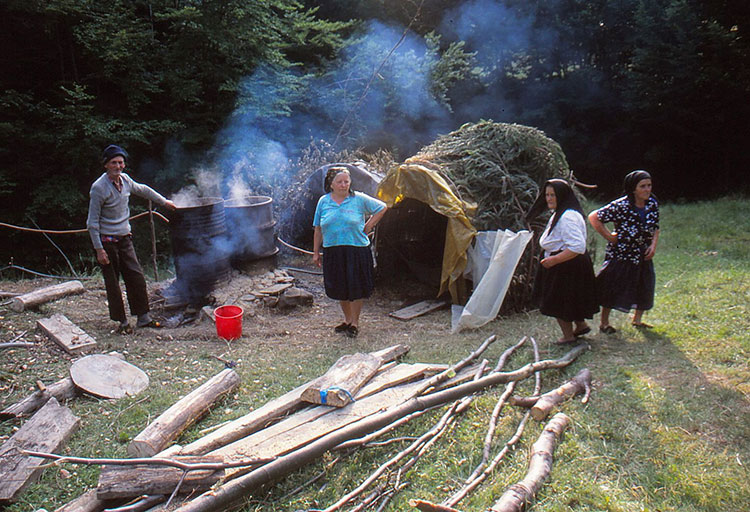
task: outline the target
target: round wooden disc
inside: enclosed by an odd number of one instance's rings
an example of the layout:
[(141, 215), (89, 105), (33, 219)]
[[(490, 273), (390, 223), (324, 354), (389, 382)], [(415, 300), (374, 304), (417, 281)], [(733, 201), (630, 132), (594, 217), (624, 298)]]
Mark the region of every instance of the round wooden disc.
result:
[(146, 373), (137, 367), (114, 356), (99, 354), (94, 354), (82, 358), (74, 362), (69, 371), (74, 384), (84, 391), (96, 396), (109, 399), (114, 398), (121, 398), (128, 395), (134, 396), (149, 386), (149, 379)]

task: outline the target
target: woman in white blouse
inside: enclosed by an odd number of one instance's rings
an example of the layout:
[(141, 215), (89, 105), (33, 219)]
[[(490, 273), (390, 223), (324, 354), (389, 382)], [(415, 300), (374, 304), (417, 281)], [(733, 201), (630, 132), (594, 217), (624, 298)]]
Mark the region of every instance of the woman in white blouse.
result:
[(562, 344), (575, 342), (578, 337), (591, 332), (585, 319), (591, 319), (599, 310), (595, 289), (595, 278), (591, 260), (586, 250), (586, 224), (581, 206), (572, 189), (566, 181), (561, 179), (552, 179), (547, 181), (526, 217), (529, 221), (538, 216), (545, 208), (553, 212), (539, 240), (540, 245), (544, 252), (535, 279), (532, 298), (542, 314), (555, 317), (564, 335), (553, 343)]

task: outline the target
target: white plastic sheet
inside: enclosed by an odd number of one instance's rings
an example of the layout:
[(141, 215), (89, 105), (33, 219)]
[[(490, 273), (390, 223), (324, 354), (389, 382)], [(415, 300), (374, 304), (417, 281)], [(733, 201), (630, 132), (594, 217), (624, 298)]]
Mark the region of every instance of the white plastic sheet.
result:
[[(454, 305), (452, 309), (452, 326), (451, 331), (455, 333), (467, 328), (477, 328), (493, 320), (497, 315), (506, 294), (517, 265), (523, 253), (526, 246), (532, 237), (532, 233), (526, 230), (516, 233), (509, 230), (499, 230), (495, 232), (481, 232), (477, 234), (477, 243), (469, 250), (470, 266), (475, 284), (475, 288), (465, 307)], [(491, 258), (486, 266), (482, 260), (487, 261), (486, 248), (492, 242)]]

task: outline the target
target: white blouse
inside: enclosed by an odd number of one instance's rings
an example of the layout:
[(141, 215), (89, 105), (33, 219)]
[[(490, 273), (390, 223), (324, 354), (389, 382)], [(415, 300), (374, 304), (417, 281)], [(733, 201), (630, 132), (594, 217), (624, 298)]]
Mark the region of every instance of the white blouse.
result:
[(540, 238), (540, 245), (545, 252), (545, 257), (549, 257), (554, 253), (561, 251), (567, 248), (578, 254), (583, 254), (586, 250), (586, 225), (584, 217), (579, 212), (569, 209), (563, 212), (553, 230), (550, 233), (550, 227), (554, 214), (550, 219), (545, 229)]

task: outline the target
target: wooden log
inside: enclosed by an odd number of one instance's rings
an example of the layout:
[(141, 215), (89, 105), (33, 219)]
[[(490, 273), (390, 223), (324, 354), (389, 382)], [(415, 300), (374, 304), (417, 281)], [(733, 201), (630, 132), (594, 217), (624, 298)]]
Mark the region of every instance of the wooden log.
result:
[(525, 477), (519, 482), (511, 486), (493, 505), (488, 511), (492, 512), (522, 512), (530, 502), (534, 500), (538, 491), (551, 472), (554, 451), (560, 439), (570, 420), (564, 413), (557, 413), (547, 424), (537, 440), (532, 446), (529, 468)]
[(18, 312), (23, 312), (24, 310), (36, 308), (40, 305), (71, 294), (80, 294), (85, 291), (81, 281), (70, 281), (42, 288), (13, 298), (10, 306), (13, 311)]
[[(183, 447), (180, 453), (184, 455), (201, 455), (217, 449), (246, 436), (264, 427), (273, 421), (298, 409), (304, 405), (301, 399), (302, 392), (322, 377), (318, 377), (317, 379), (302, 385), (271, 401), (259, 408), (241, 417), (234, 420), (211, 433)], [(370, 353), (382, 359), (383, 363), (392, 361), (406, 354), (410, 348), (405, 345), (396, 345)]]
[(131, 457), (150, 457), (161, 451), (181, 433), (207, 412), (216, 401), (239, 386), (240, 378), (236, 372), (230, 368), (226, 368), (170, 407), (133, 439), (126, 450)]
[(523, 407), (530, 407), (532, 416), (536, 421), (541, 421), (547, 417), (553, 408), (579, 393), (584, 393), (584, 404), (588, 400), (591, 384), (591, 374), (589, 370), (584, 368), (574, 377), (559, 387), (544, 394), (538, 397), (513, 397), (510, 401), (511, 404)]
[(50, 398), (47, 402), (38, 412), (22, 425), (20, 429), (0, 447), (0, 504), (5, 504), (12, 501), (31, 483), (40, 475), (42, 459), (25, 455), (20, 450), (56, 451), (60, 446), (65, 444), (79, 424), (79, 419), (67, 408), (59, 404), (55, 398)]
[(70, 354), (79, 354), (88, 350), (96, 346), (96, 340), (62, 314), (55, 314), (50, 317), (37, 320), (37, 326), (54, 342)]
[(0, 421), (12, 418), (31, 415), (42, 407), (50, 398), (54, 397), (57, 401), (61, 403), (77, 395), (78, 390), (70, 377), (66, 377), (52, 384), (46, 386), (44, 390), (38, 390), (15, 404), (9, 406), (0, 413)]
[(357, 353), (343, 356), (318, 380), (302, 392), (301, 399), (309, 403), (342, 407), (350, 403), (359, 389), (375, 375), (382, 363), (381, 358), (368, 354)]
[[(96, 491), (98, 499), (103, 500), (121, 498), (130, 498), (145, 495), (172, 494), (185, 473), (181, 468), (149, 464), (139, 464), (137, 465), (106, 465), (102, 466)], [(189, 471), (184, 477), (180, 486), (180, 493), (183, 494), (206, 490), (224, 476), (224, 469), (218, 470), (199, 470)], [(203, 456), (201, 457), (172, 457), (176, 460), (187, 463), (223, 463), (223, 458), (216, 456)]]
[(101, 500), (97, 498), (97, 493), (96, 489), (90, 489), (88, 491), (55, 510), (54, 512), (101, 512), (108, 508), (116, 506), (122, 503), (122, 500)]

